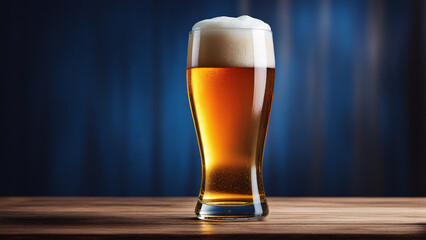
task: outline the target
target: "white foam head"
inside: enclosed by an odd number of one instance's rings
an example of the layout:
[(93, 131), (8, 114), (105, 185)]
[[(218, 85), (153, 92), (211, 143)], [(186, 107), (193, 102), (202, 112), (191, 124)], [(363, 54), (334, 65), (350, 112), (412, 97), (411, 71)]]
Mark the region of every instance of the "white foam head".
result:
[(254, 29), (271, 30), (270, 26), (266, 23), (258, 19), (256, 19), (246, 15), (244, 15), (237, 18), (223, 16), (210, 19), (203, 20), (198, 22), (193, 26), (192, 30), (209, 29), (235, 28), (236, 29)]
[(188, 68), (195, 67), (262, 67), (275, 68), (275, 63), (273, 45), (272, 33), (268, 24), (260, 20), (245, 15), (237, 18), (227, 17), (218, 17), (201, 21), (194, 25), (190, 34), (189, 39), (187, 66)]

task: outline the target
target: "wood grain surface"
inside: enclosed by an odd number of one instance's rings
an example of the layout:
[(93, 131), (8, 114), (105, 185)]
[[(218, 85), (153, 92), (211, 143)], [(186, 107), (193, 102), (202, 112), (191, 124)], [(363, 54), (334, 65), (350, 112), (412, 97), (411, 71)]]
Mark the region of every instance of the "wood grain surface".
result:
[(426, 239), (426, 198), (294, 198), (268, 197), (270, 215), (262, 221), (242, 222), (204, 222), (196, 219), (193, 211), (197, 197), (152, 198), (133, 197), (0, 197), (0, 239), (169, 239), (305, 239)]

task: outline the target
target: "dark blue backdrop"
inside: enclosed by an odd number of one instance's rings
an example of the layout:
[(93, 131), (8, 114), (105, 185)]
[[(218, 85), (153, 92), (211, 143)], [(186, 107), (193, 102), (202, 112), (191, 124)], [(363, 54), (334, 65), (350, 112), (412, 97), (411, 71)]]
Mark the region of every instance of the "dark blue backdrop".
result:
[(264, 156), (264, 178), (267, 195), (298, 196), (339, 196), (358, 195), (415, 196), (426, 195), (426, 123), (425, 50), (425, 14), (424, 1), (263, 1), (259, 0), (221, 1), (196, 0), (187, 1), (24, 1), (0, 1), (0, 48), (1, 110), (0, 195), (197, 195), (200, 186), (201, 170), (198, 148), (187, 97), (185, 73), (188, 32), (194, 23), (202, 19), (223, 15), (235, 16), (248, 14), (268, 22), (273, 29), (277, 64), (274, 101)]

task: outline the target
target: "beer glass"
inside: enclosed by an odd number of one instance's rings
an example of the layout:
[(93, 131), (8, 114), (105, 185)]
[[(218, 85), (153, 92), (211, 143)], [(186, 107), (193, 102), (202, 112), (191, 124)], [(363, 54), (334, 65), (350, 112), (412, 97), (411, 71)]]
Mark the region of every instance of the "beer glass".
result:
[(268, 214), (268, 207), (263, 186), (262, 167), (263, 154), (273, 95), (275, 67), (272, 34), (271, 30), (246, 28), (193, 29), (189, 35), (189, 40), (187, 64), (187, 84), (190, 105), (199, 145), (202, 165), (202, 178), (199, 198), (194, 211), (199, 219), (212, 221), (225, 220), (260, 220)]

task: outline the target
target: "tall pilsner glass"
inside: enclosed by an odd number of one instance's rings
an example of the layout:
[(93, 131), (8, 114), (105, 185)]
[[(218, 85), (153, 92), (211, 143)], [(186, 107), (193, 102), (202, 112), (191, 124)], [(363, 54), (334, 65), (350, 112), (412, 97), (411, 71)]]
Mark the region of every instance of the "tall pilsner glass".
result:
[(232, 29), (226, 26), (193, 29), (189, 35), (189, 40), (187, 64), (187, 83), (189, 99), (200, 151), (202, 164), (202, 177), (200, 193), (195, 212), (198, 218), (204, 220), (256, 220), (265, 217), (268, 213), (268, 207), (263, 187), (262, 166), (264, 147), (273, 96), (275, 65), (272, 34), (271, 30), (245, 26), (243, 28), (233, 25)]

